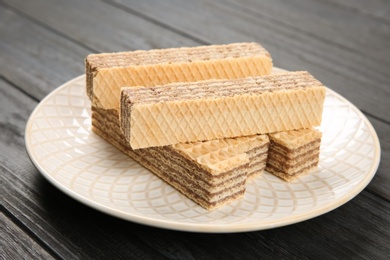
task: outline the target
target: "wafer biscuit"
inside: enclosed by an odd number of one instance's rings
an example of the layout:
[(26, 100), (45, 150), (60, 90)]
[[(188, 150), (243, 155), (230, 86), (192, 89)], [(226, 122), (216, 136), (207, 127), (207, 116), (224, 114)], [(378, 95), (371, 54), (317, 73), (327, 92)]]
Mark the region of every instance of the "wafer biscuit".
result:
[(214, 209), (242, 197), (245, 191), (246, 180), (262, 173), (265, 167), (269, 142), (268, 135), (260, 135), (203, 142), (181, 144), (133, 150), (127, 143), (120, 129), (117, 110), (111, 109), (109, 110), (92, 106), (92, 130), (126, 154), (131, 157), (192, 200), (207, 209)]
[(272, 60), (269, 53), (260, 45), (256, 43), (238, 43), (234, 44), (203, 46), (188, 48), (176, 48), (142, 51), (96, 54), (91, 54), (86, 57), (86, 78), (87, 94), (95, 106), (99, 106), (108, 109), (119, 109), (120, 88), (124, 86), (145, 86), (147, 87), (175, 82), (186, 82), (210, 79), (229, 78), (239, 78), (253, 76), (270, 74), (272, 67)]
[(301, 129), (299, 130), (282, 132), (269, 134), (270, 140), (270, 145), (267, 163), (266, 170), (287, 181), (290, 181), (308, 173), (317, 167), (319, 162), (320, 146), (322, 134), (320, 131), (313, 129)]
[(308, 72), (288, 72), (283, 74), (228, 80), (213, 80), (183, 83), (176, 83), (148, 88), (122, 88), (121, 103), (121, 125), (123, 133), (133, 149), (169, 145), (178, 143), (199, 141), (276, 132), (318, 126), (321, 122), (326, 88)]

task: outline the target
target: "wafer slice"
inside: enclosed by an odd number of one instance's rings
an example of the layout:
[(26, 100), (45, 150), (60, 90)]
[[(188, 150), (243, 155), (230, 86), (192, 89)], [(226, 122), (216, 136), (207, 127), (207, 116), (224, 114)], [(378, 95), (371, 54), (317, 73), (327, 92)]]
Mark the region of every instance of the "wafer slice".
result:
[(267, 163), (266, 170), (287, 181), (290, 181), (308, 173), (317, 167), (319, 162), (320, 146), (322, 134), (320, 131), (313, 129), (302, 129), (298, 130), (269, 134), (270, 140), (270, 145)]
[(147, 87), (175, 82), (186, 82), (210, 79), (227, 78), (239, 78), (253, 76), (270, 74), (272, 67), (272, 61), (269, 53), (260, 45), (256, 43), (237, 43), (233, 44), (204, 46), (188, 48), (175, 48), (140, 51), (98, 54), (91, 54), (86, 57), (86, 80), (87, 92), (89, 97), (95, 106), (100, 106), (107, 109), (119, 109), (120, 88), (124, 86), (145, 86)]
[(108, 141), (120, 150), (137, 161), (172, 186), (203, 207), (210, 210), (219, 207), (242, 197), (245, 191), (246, 180), (262, 173), (266, 163), (269, 140), (267, 135), (262, 135), (184, 144), (179, 144), (170, 146), (154, 147), (134, 150), (127, 143), (120, 129), (117, 109), (108, 110), (92, 106), (92, 127), (93, 131)]
[(267, 133), (297, 129), (320, 125), (321, 121), (326, 88), (308, 72), (288, 72), (283, 74), (272, 75), (231, 80), (213, 80), (183, 83), (176, 83), (148, 88), (122, 88), (121, 103), (121, 125), (123, 133), (133, 149), (169, 145), (178, 143), (199, 141)]

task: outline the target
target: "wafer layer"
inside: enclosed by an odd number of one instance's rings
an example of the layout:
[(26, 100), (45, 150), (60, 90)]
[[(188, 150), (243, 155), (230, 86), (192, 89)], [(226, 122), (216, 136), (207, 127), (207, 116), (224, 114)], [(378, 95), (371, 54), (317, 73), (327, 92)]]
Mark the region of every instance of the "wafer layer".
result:
[(178, 143), (199, 141), (267, 133), (305, 128), (319, 125), (321, 121), (326, 88), (308, 72), (288, 72), (288, 73), (258, 77), (230, 80), (210, 80), (206, 81), (168, 84), (151, 88), (123, 88), (121, 98), (121, 126), (125, 136), (133, 149), (169, 145)]
[(87, 93), (94, 105), (109, 109), (119, 109), (120, 88), (124, 86), (147, 86), (147, 87), (175, 82), (184, 82), (225, 78), (230, 79), (270, 74), (272, 67), (272, 61), (269, 53), (260, 45), (256, 43), (235, 43), (237, 44), (216, 45), (187, 48), (175, 48), (144, 51), (122, 52), (117, 53), (95, 54), (88, 55), (86, 59), (86, 77)]
[(207, 209), (212, 209), (226, 204), (242, 197), (245, 191), (245, 184), (248, 177), (254, 176), (262, 173), (265, 167), (269, 141), (268, 136), (264, 135), (217, 140), (187, 144), (179, 144), (168, 146), (154, 147), (134, 150), (129, 146), (120, 130), (117, 110), (108, 110), (92, 106), (92, 121), (93, 131), (111, 143), (123, 152), (134, 159), (198, 204)]
[(302, 129), (300, 130), (283, 132), (270, 134), (270, 145), (266, 170), (287, 181), (290, 181), (309, 172), (317, 167), (319, 161), (320, 145), (322, 135), (320, 131), (312, 129)]

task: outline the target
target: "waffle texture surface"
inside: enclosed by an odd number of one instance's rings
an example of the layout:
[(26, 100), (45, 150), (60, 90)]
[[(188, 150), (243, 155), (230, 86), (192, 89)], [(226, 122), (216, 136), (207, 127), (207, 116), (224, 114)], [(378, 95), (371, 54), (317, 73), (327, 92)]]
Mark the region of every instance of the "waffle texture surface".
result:
[(235, 44), (201, 46), (197, 47), (179, 48), (160, 49), (144, 51), (142, 50), (127, 52), (95, 54), (88, 55), (86, 58), (86, 76), (87, 94), (95, 106), (99, 106), (108, 109), (119, 109), (120, 88), (124, 86), (144, 86), (148, 87), (175, 82), (187, 82), (211, 79), (220, 79), (224, 78), (231, 79), (270, 74), (272, 67), (272, 60), (270, 54), (260, 45), (256, 43), (233, 43)]
[(131, 87), (122, 89), (120, 113), (122, 131), (133, 149), (170, 145), (178, 143), (191, 142), (277, 132), (311, 127), (320, 125), (321, 121), (326, 88), (308, 72), (302, 71), (281, 74), (230, 80), (213, 80), (183, 83), (175, 83), (148, 88), (137, 88)]

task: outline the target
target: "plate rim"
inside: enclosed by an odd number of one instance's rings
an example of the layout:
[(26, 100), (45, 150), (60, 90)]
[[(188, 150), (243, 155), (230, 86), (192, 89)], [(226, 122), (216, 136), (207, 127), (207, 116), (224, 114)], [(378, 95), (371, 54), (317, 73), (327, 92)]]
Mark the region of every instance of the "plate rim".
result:
[[(85, 73), (65, 82), (53, 90), (41, 100), (33, 110), (28, 119), (25, 130), (25, 144), (28, 155), (33, 164), (42, 175), (54, 186), (64, 193), (77, 201), (94, 209), (114, 217), (140, 224), (161, 228), (180, 231), (207, 233), (230, 233), (254, 231), (270, 229), (278, 227), (282, 227), (314, 218), (329, 212), (345, 204), (359, 194), (371, 181), (374, 177), (380, 164), (381, 152), (380, 144), (378, 136), (373, 126), (366, 116), (350, 101), (330, 88), (326, 87), (326, 91), (330, 93), (349, 105), (359, 116), (367, 126), (371, 135), (374, 140), (374, 156), (370, 169), (365, 173), (365, 177), (352, 190), (333, 201), (311, 211), (303, 212), (291, 217), (285, 217), (271, 221), (264, 221), (245, 223), (240, 223), (232, 225), (232, 223), (225, 224), (207, 223), (188, 223), (171, 221), (144, 216), (140, 216), (136, 214), (113, 208), (83, 196), (68, 188), (49, 174), (34, 157), (29, 139), (31, 129), (33, 122), (35, 116), (46, 101), (71, 84), (85, 78)], [(283, 70), (276, 67), (277, 70)]]

